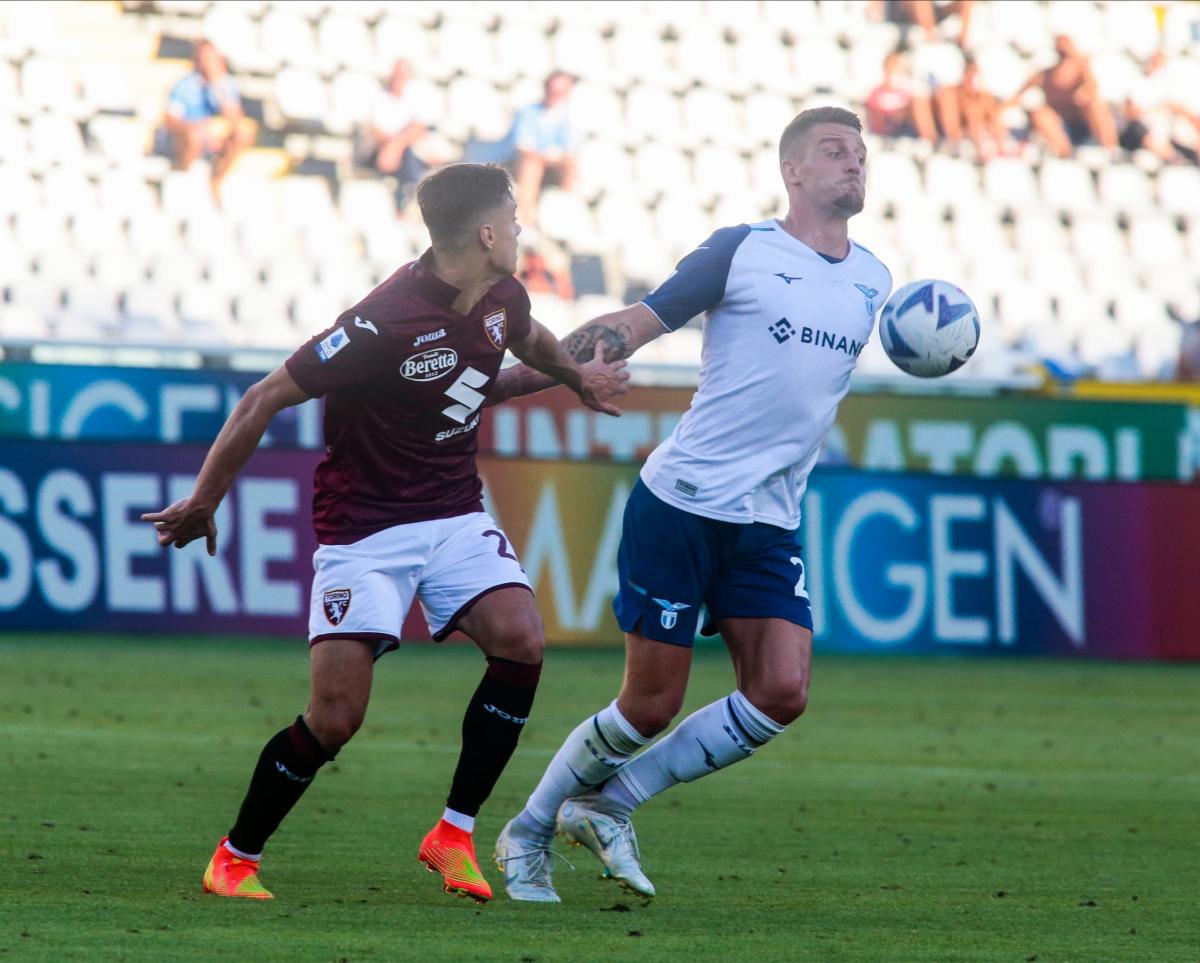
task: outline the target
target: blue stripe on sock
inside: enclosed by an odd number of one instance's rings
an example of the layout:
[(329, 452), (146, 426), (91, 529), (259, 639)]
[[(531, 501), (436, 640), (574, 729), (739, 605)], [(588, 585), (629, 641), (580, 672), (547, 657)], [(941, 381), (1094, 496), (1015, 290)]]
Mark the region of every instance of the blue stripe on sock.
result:
[(726, 705), (729, 711), (730, 717), (748, 743), (755, 746), (759, 746), (764, 745), (766, 740), (761, 739), (751, 735), (751, 731), (757, 729), (757, 726), (750, 725), (740, 716), (731, 696), (726, 698)]
[(620, 751), (611, 744), (602, 731), (598, 721), (598, 714), (592, 717), (593, 724), (596, 734), (610, 753), (617, 756), (628, 755)]

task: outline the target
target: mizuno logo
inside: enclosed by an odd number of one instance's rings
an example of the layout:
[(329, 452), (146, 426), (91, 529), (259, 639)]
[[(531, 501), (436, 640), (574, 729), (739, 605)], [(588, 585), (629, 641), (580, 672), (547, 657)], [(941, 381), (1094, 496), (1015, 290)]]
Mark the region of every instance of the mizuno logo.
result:
[(803, 276), (789, 276), (783, 272), (772, 275), (780, 278), (785, 281), (785, 283), (789, 285), (793, 281), (803, 280)]

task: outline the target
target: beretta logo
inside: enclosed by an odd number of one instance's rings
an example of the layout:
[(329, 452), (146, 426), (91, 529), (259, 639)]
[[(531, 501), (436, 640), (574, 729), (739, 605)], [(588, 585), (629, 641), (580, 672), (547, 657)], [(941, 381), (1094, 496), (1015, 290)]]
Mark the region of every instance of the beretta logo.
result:
[(453, 370), (457, 366), (458, 358), (456, 351), (450, 348), (436, 348), (413, 356), (405, 360), (401, 366), (400, 372), (404, 378), (414, 381), (426, 382), (438, 379)]

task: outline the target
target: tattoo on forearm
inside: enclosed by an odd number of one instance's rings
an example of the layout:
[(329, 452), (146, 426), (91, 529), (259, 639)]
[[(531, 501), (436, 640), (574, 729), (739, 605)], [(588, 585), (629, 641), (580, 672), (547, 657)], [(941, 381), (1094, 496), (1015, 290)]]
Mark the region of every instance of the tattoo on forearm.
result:
[(621, 324), (615, 330), (604, 325), (592, 324), (568, 336), (563, 342), (566, 352), (578, 363), (582, 364), (592, 360), (597, 342), (603, 343), (603, 356), (606, 363), (626, 357), (632, 330), (629, 325)]

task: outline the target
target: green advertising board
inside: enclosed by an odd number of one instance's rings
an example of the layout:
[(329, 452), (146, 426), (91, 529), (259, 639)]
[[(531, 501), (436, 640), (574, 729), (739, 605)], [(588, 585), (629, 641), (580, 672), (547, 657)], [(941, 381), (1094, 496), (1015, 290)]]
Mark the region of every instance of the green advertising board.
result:
[(1186, 405), (1074, 400), (1036, 396), (969, 397), (851, 394), (842, 403), (836, 424), (826, 443), (825, 462), (878, 470), (917, 471), (971, 476), (1104, 480), (1192, 480), (1196, 473), (1200, 424)]

